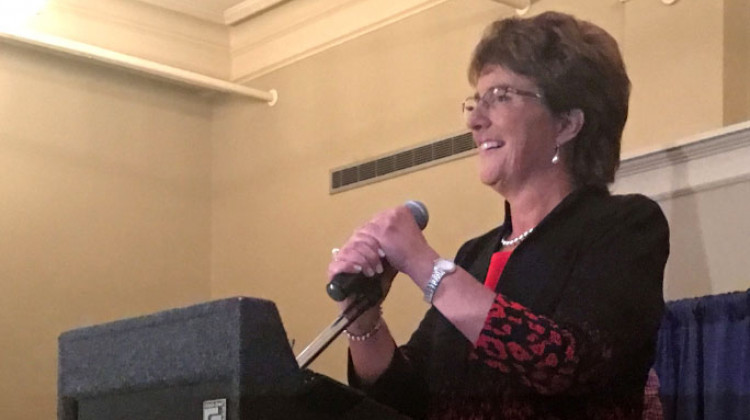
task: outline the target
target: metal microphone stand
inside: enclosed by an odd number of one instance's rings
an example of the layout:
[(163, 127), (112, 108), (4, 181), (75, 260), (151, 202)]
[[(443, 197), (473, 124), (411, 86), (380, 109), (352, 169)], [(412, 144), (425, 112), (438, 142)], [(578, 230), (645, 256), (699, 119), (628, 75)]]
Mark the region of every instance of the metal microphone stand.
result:
[(379, 302), (382, 297), (382, 293), (380, 281), (373, 281), (371, 286), (356, 295), (354, 301), (296, 357), (297, 362), (300, 368), (304, 369), (318, 357), (341, 332), (367, 310)]

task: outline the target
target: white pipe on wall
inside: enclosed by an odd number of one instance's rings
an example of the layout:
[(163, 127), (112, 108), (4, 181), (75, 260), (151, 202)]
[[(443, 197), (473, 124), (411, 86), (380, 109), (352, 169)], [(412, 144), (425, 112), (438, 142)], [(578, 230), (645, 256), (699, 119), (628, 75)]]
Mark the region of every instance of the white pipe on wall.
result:
[(248, 87), (242, 85), (142, 59), (102, 48), (62, 38), (29, 31), (15, 31), (1, 30), (0, 35), (0, 42), (6, 42), (19, 45), (35, 47), (51, 52), (64, 54), (119, 68), (125, 69), (190, 86), (217, 92), (227, 93), (246, 97), (265, 102), (272, 106), (278, 101), (278, 95), (275, 90), (265, 91)]

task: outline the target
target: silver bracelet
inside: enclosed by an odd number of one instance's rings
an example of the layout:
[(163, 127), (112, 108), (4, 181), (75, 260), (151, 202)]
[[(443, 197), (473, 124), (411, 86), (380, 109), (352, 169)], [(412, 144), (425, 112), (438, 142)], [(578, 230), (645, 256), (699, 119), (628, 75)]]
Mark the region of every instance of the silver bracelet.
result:
[(381, 327), (383, 323), (382, 314), (382, 308), (379, 308), (379, 316), (376, 323), (375, 323), (374, 327), (365, 333), (358, 335), (352, 333), (345, 329), (344, 332), (347, 336), (349, 340), (361, 342), (367, 340), (373, 336)]

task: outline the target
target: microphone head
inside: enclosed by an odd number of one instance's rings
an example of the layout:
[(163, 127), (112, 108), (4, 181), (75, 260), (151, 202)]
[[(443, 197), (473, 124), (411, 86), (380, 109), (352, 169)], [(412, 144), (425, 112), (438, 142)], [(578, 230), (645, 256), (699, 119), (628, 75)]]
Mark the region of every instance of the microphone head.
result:
[(414, 200), (409, 200), (404, 204), (411, 212), (418, 226), (422, 230), (426, 227), (429, 220), (429, 214), (426, 207), (422, 202)]

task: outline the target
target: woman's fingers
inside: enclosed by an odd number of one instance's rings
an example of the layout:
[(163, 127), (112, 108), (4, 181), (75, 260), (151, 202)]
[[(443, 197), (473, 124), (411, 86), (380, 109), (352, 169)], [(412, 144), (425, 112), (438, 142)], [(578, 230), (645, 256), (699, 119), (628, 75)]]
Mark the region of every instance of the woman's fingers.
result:
[(336, 254), (333, 262), (329, 266), (329, 277), (339, 272), (350, 272), (348, 273), (362, 272), (368, 277), (372, 277), (383, 272), (384, 268), (381, 260), (378, 243), (373, 237), (361, 230), (357, 230), (347, 242)]

